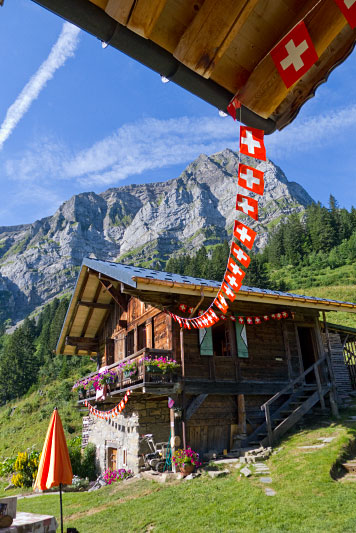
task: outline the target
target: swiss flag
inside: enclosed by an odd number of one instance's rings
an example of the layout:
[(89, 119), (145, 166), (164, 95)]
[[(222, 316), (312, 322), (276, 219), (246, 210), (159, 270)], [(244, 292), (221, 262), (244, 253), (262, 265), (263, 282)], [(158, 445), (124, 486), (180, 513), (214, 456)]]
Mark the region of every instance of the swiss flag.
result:
[(241, 264), (247, 268), (249, 266), (250, 262), (250, 258), (238, 245), (233, 242), (231, 246), (231, 255), (233, 255)]
[(295, 83), (305, 74), (318, 59), (318, 57), (310, 36), (303, 20), (293, 28), (273, 49), (270, 54), (283, 81), (287, 88), (291, 87)]
[(233, 290), (224, 282), (223, 281), (221, 288), (222, 290), (232, 303), (234, 301), (236, 296)]
[(236, 319), (234, 315), (231, 315), (230, 317), (231, 321), (236, 322)]
[(261, 320), (260, 317), (255, 317), (255, 324), (261, 324)]
[(227, 110), (234, 120), (236, 120), (237, 116), (237, 109), (241, 108), (241, 104), (237, 98), (236, 95), (230, 102), (227, 107)]
[(263, 196), (264, 190), (264, 172), (258, 170), (254, 168), (240, 163), (238, 170), (238, 185), (250, 191)]
[(189, 315), (190, 314), (194, 311), (194, 307), (189, 307), (188, 310)]
[(240, 290), (241, 286), (241, 281), (233, 274), (229, 272), (226, 272), (224, 278), (224, 279), (233, 289), (236, 293)]
[(276, 319), (276, 314), (271, 314), (272, 319)]
[(240, 324), (244, 324), (245, 322), (244, 317), (240, 316), (238, 317), (238, 321)]
[(211, 317), (212, 317), (215, 322), (219, 321), (219, 317), (216, 314), (212, 308), (211, 308), (209, 312)]
[(245, 275), (245, 272), (240, 269), (240, 268), (231, 257), (228, 260), (227, 267), (238, 279), (239, 277), (241, 282), (242, 281)]
[(269, 316), (268, 315), (264, 315), (263, 317), (264, 321), (269, 321)]
[(345, 17), (347, 21), (353, 30), (356, 26), (356, 0), (334, 0), (335, 2), (338, 6)]
[(240, 194), (237, 194), (236, 205), (236, 210), (243, 212), (243, 213), (248, 215), (255, 220), (258, 220), (258, 201), (256, 200)]
[(233, 234), (235, 238), (242, 242), (248, 249), (252, 249), (253, 244), (256, 236), (257, 235), (255, 231), (250, 228), (242, 223), (238, 221), (235, 221), (234, 229)]
[[(216, 307), (221, 310), (225, 315), (228, 309), (228, 306), (225, 299), (224, 300), (225, 304), (221, 303), (221, 301), (217, 298), (215, 298), (213, 302)], [(220, 294), (219, 292), (218, 295)]]
[(276, 317), (279, 321), (280, 319), (281, 321), (282, 315), (281, 313), (277, 313), (276, 316)]
[(185, 312), (187, 308), (186, 304), (180, 304), (179, 306), (179, 310), (183, 311), (184, 312)]
[(266, 160), (266, 150), (264, 144), (264, 131), (258, 129), (245, 126), (240, 126), (240, 153), (262, 160)]
[(285, 318), (289, 317), (288, 316), (288, 313), (285, 311), (282, 312), (282, 317)]
[(251, 317), (246, 317), (246, 320), (247, 324), (251, 325), (252, 323), (253, 325), (253, 318)]

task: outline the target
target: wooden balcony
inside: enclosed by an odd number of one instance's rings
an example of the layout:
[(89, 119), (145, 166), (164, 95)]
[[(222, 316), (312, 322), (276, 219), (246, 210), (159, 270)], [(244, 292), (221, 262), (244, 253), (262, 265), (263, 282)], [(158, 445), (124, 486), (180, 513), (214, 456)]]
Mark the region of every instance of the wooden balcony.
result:
[[(114, 383), (107, 386), (108, 392), (104, 401), (96, 400), (96, 395), (87, 393), (87, 397), (78, 399), (80, 404), (86, 400), (92, 402), (99, 401), (102, 403), (111, 403), (117, 401), (117, 397), (129, 389), (133, 390), (137, 389), (144, 393), (147, 392), (159, 394), (167, 394), (173, 391), (178, 391), (179, 385), (180, 372), (176, 373), (156, 373), (148, 372), (145, 363), (144, 365), (145, 358), (149, 358), (153, 359), (157, 357), (164, 356), (173, 360), (173, 352), (170, 350), (164, 350), (148, 348), (144, 348), (120, 361), (106, 367), (117, 372), (117, 377)], [(125, 374), (125, 370), (119, 367), (124, 362), (135, 362), (137, 367), (137, 372), (129, 377)], [(99, 372), (94, 372), (83, 377), (82, 380), (95, 376)]]

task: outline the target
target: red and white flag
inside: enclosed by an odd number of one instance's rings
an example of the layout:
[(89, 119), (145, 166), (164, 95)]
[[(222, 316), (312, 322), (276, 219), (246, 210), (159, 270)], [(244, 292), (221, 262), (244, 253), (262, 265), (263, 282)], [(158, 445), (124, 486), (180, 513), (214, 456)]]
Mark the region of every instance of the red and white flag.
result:
[(236, 264), (234, 260), (230, 257), (228, 260), (227, 266), (228, 270), (236, 276), (239, 280), (241, 283), (245, 276), (245, 272), (241, 270), (241, 268)]
[(353, 30), (356, 26), (356, 1), (354, 0), (334, 0), (335, 2), (338, 6), (345, 17), (347, 21)]
[(194, 311), (194, 307), (189, 307), (188, 310), (189, 315), (190, 314)]
[(263, 315), (264, 321), (269, 321), (269, 316), (268, 315), (264, 315), (264, 317)]
[(234, 315), (231, 315), (230, 317), (231, 321), (236, 322), (236, 319)]
[(178, 306), (179, 310), (182, 310), (180, 311), (185, 312), (187, 308), (186, 304), (183, 303)]
[(241, 195), (242, 194), (237, 194), (236, 205), (236, 210), (243, 212), (243, 213), (248, 215), (255, 220), (258, 220), (258, 201), (249, 197)]
[(240, 163), (238, 170), (238, 185), (250, 191), (263, 196), (264, 188), (264, 172), (258, 170), (254, 168)]
[(264, 131), (258, 129), (245, 126), (240, 126), (240, 153), (262, 160), (266, 160), (266, 150), (264, 144)]
[(231, 115), (234, 120), (236, 120), (237, 116), (237, 109), (241, 108), (241, 104), (235, 95), (228, 105), (227, 108), (228, 113)]
[(215, 304), (217, 308), (225, 314), (227, 313), (228, 307), (226, 302), (225, 300), (226, 305), (223, 305), (218, 298), (215, 298), (213, 302), (214, 306)]
[(215, 322), (218, 322), (219, 321), (219, 317), (216, 314), (212, 308), (210, 308), (209, 312), (211, 317), (213, 318)]
[(244, 317), (240, 316), (238, 317), (238, 321), (240, 324), (244, 324), (245, 322)]
[(274, 47), (270, 54), (283, 81), (287, 88), (291, 87), (294, 83), (298, 81), (312, 66), (318, 60), (318, 56), (305, 23), (301, 21)]
[(244, 244), (248, 249), (252, 249), (253, 244), (256, 237), (257, 233), (253, 230), (239, 221), (235, 221), (235, 224), (233, 233), (234, 237)]
[(222, 290), (232, 303), (235, 300), (236, 296), (233, 290), (224, 282), (223, 282), (221, 287), (222, 289)]
[(282, 317), (285, 318), (289, 317), (288, 316), (288, 313), (285, 311), (282, 312)]
[(241, 282), (240, 279), (233, 274), (228, 271), (225, 274), (224, 279), (233, 289), (235, 292), (236, 293), (240, 290), (241, 286)]
[(251, 317), (246, 317), (246, 323), (250, 325), (253, 324), (253, 318)]
[(250, 258), (237, 244), (233, 242), (231, 246), (231, 255), (233, 255), (241, 264), (247, 268), (249, 266), (250, 262)]
[(261, 324), (261, 320), (259, 316), (258, 318), (256, 315), (255, 320), (255, 324)]

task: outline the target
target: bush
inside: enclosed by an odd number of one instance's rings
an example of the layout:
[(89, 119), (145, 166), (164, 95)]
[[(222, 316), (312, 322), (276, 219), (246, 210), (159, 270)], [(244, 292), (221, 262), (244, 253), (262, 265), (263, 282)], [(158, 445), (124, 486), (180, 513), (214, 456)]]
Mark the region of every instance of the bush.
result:
[(80, 478), (84, 478), (88, 477), (90, 481), (95, 480), (96, 478), (96, 466), (95, 461), (96, 449), (95, 445), (90, 443), (82, 451), (82, 438), (78, 436), (68, 441), (68, 449), (73, 471), (73, 475), (79, 476)]
[(6, 476), (13, 473), (14, 471), (14, 466), (16, 461), (16, 457), (11, 457), (13, 458), (6, 458), (4, 461), (0, 462), (0, 477)]
[(40, 452), (34, 450), (29, 453), (27, 452), (19, 452), (14, 465), (14, 469), (15, 473), (12, 477), (11, 482), (17, 487), (31, 487), (33, 482), (36, 478), (40, 459)]

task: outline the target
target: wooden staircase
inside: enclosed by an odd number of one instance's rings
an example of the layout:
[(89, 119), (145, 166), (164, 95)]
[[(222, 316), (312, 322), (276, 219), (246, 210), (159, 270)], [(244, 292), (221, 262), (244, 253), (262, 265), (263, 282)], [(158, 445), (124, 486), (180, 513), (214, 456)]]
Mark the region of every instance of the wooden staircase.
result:
[[(244, 447), (257, 445), (268, 446), (272, 446), (277, 442), (279, 438), (295, 425), (303, 416), (309, 412), (319, 403), (322, 409), (326, 409), (325, 402), (325, 395), (329, 393), (330, 404), (334, 415), (338, 417), (338, 412), (335, 397), (335, 392), (329, 366), (329, 363), (326, 356), (324, 356), (297, 378), (260, 407), (265, 413), (265, 421), (252, 432), (242, 443)], [(306, 384), (306, 376), (308, 376), (314, 371), (315, 384)]]

